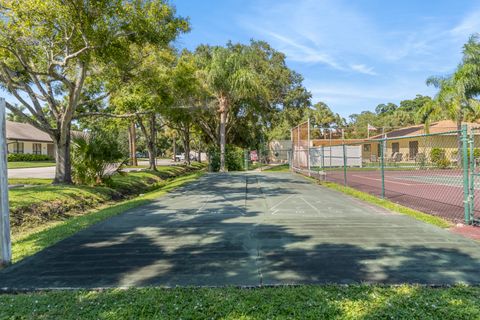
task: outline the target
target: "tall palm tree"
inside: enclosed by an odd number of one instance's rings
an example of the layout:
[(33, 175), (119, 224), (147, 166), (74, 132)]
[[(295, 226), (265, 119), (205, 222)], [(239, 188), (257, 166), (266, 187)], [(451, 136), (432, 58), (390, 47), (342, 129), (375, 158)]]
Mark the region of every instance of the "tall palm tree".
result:
[(199, 62), (203, 65), (199, 71), (199, 77), (202, 79), (207, 91), (209, 91), (216, 101), (220, 120), (219, 133), (220, 131), (220, 172), (226, 172), (225, 159), (226, 133), (226, 127), (228, 120), (229, 113), (233, 105), (243, 99), (248, 99), (260, 94), (262, 90), (261, 77), (258, 72), (254, 69), (249, 61), (249, 54), (247, 46), (230, 46), (226, 47), (213, 47), (203, 48), (203, 61)]
[(448, 77), (431, 77), (426, 80), (427, 85), (432, 85), (439, 89), (439, 90), (432, 103), (427, 103), (419, 111), (423, 121), (428, 128), (429, 119), (441, 117), (447, 118), (456, 122), (458, 146), (458, 155), (460, 160), (462, 144), (461, 133), (462, 122), (476, 120), (480, 114), (480, 106), (479, 101), (474, 98), (475, 96), (473, 88), (476, 81), (472, 70), (472, 66), (469, 62), (464, 62), (457, 67), (455, 73)]

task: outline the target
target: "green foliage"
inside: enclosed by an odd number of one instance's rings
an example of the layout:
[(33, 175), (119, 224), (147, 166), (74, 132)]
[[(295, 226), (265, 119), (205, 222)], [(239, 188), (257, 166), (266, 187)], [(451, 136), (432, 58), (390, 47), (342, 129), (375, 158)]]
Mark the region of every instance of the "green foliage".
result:
[(13, 154), (11, 153), (7, 155), (7, 161), (9, 162), (28, 161), (47, 161), (52, 160), (52, 157), (48, 156), (49, 155), (29, 154)]
[(480, 287), (460, 285), (454, 286), (385, 285), (352, 284), (354, 285), (319, 285), (267, 286), (252, 288), (242, 288), (231, 286), (211, 288), (202, 288), (194, 287), (180, 288), (176, 287), (167, 289), (151, 287), (141, 288), (93, 290), (51, 290), (26, 293), (5, 293), (0, 296), (0, 319), (60, 319), (64, 320), (83, 319), (101, 319), (105, 320), (128, 319), (196, 319), (255, 320), (278, 319), (366, 319), (425, 319), (459, 320), (480, 318)]
[[(226, 145), (225, 164), (228, 171), (240, 171), (244, 170), (244, 150), (238, 147), (231, 145)], [(216, 172), (220, 170), (220, 153), (218, 147), (211, 147), (208, 151), (210, 159), (210, 171)]]
[(375, 108), (375, 112), (378, 114), (393, 113), (398, 107), (396, 104), (392, 103), (388, 103), (386, 104), (380, 104)]
[(445, 158), (445, 150), (441, 148), (437, 147), (435, 147), (431, 149), (430, 154), (430, 159), (432, 163), (435, 163)]
[[(365, 138), (367, 135), (367, 125), (370, 124), (380, 130), (375, 132), (371, 132), (370, 135), (381, 134), (381, 128), (385, 128), (386, 132), (396, 129), (416, 124), (421, 124), (425, 119), (419, 113), (420, 111), (425, 105), (430, 103), (432, 99), (427, 96), (418, 95), (413, 99), (402, 100), (398, 106), (392, 103), (380, 104), (376, 107), (376, 112), (364, 111), (358, 114), (349, 115), (350, 121), (346, 131), (347, 137), (352, 138)], [(439, 120), (439, 118), (432, 118), (432, 120)]]
[(430, 158), (431, 162), (441, 169), (448, 168), (451, 164), (450, 160), (448, 158), (447, 160), (445, 149), (444, 149), (436, 147), (431, 149), (430, 154)]
[[(137, 53), (136, 49), (151, 46), (165, 48), (181, 33), (189, 30), (188, 21), (175, 15), (175, 9), (166, 1), (149, 0), (141, 1), (115, 0), (92, 1), (32, 0), (13, 1), (9, 0), (0, 0), (0, 59), (2, 63), (0, 70), (0, 85), (18, 99), (26, 109), (25, 112), (18, 106), (7, 104), (7, 108), (13, 111), (22, 120), (28, 119), (44, 131), (58, 138), (57, 160), (63, 168), (70, 168), (69, 150), (66, 146), (67, 134), (75, 115), (89, 109), (95, 112), (104, 107), (103, 98), (120, 87), (119, 83), (130, 76), (137, 66), (131, 55)], [(63, 170), (56, 175), (56, 181), (70, 183), (69, 170)], [(151, 58), (145, 55), (146, 60)]]
[(80, 184), (93, 185), (104, 182), (107, 177), (107, 169), (121, 160), (124, 155), (121, 151), (121, 147), (119, 143), (112, 134), (106, 132), (94, 131), (87, 134), (75, 135), (72, 140), (72, 164), (73, 168), (72, 173), (75, 182)]
[(436, 166), (441, 169), (445, 169), (451, 166), (451, 162), (450, 160), (446, 158), (441, 158), (443, 159), (439, 159), (436, 163)]

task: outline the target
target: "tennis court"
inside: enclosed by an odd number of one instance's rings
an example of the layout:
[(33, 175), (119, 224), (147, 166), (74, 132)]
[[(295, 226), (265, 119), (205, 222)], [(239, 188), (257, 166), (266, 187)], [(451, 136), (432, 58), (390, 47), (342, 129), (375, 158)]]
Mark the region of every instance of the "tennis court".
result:
[[(463, 171), (461, 169), (429, 170), (402, 170), (398, 168), (396, 170), (384, 170), (385, 197), (394, 202), (431, 214), (443, 217), (456, 222), (462, 222), (464, 217)], [(343, 169), (326, 171), (325, 175), (320, 175), (320, 178), (330, 181), (343, 184), (346, 176), (347, 185), (351, 187), (377, 196), (381, 196), (382, 190), (382, 179), (380, 170), (372, 170), (366, 169), (362, 170), (349, 168), (345, 175)], [(474, 180), (475, 194), (475, 205), (479, 200), (480, 194), (479, 190), (480, 186), (480, 182), (478, 178)], [(476, 205), (474, 215), (478, 216), (478, 205)]]
[[(0, 287), (8, 290), (37, 289), (166, 286), (245, 286), (329, 283), (416, 283), (429, 284), (480, 283), (480, 244), (431, 225), (367, 204), (338, 192), (316, 185), (300, 176), (287, 173), (253, 173), (210, 174), (159, 199), (148, 205), (131, 210), (88, 228), (29, 258), (0, 272)], [(391, 177), (392, 181), (422, 185), (426, 182), (420, 182)], [(374, 173), (361, 173), (357, 179), (366, 181), (365, 177), (375, 178)], [(352, 180), (359, 173), (352, 173)]]

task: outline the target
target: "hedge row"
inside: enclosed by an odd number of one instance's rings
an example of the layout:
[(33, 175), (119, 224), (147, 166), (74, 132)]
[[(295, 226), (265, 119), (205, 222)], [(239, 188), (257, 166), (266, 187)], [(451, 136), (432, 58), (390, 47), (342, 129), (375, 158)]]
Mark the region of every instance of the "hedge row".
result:
[(8, 154), (8, 161), (10, 162), (23, 161), (44, 161), (53, 160), (53, 158), (47, 155), (33, 154)]

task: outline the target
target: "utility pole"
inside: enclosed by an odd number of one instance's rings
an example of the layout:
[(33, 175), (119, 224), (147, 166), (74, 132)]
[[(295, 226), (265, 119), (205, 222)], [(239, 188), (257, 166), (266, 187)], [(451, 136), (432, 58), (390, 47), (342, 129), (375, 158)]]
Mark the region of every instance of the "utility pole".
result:
[(9, 212), (8, 189), (7, 155), (6, 132), (5, 110), (6, 106), (5, 99), (0, 97), (0, 267), (8, 265), (11, 263), (11, 246), (10, 231)]

